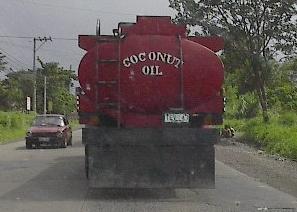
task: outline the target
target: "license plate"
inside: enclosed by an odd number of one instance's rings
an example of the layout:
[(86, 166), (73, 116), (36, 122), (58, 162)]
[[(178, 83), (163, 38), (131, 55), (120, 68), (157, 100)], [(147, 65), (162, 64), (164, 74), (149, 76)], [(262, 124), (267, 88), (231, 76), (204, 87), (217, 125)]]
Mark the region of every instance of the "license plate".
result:
[(165, 113), (164, 116), (164, 122), (167, 123), (189, 123), (189, 118), (190, 120), (189, 116), (190, 118), (189, 114), (185, 113)]
[(43, 142), (47, 142), (51, 139), (48, 137), (41, 137), (40, 136), (39, 141)]

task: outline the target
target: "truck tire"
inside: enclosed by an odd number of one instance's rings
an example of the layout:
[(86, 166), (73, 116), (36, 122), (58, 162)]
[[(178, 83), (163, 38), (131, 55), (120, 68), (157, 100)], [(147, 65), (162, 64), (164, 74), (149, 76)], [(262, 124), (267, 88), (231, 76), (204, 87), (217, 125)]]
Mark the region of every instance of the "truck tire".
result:
[(88, 145), (85, 145), (85, 172), (87, 180), (89, 177), (89, 164), (88, 155), (89, 157), (88, 150)]

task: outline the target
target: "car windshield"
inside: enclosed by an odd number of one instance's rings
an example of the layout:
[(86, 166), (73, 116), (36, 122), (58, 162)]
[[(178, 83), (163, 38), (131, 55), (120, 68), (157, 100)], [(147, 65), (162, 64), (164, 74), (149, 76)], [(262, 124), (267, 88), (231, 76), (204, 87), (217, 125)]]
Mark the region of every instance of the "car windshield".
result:
[(41, 116), (37, 117), (33, 124), (33, 126), (49, 126), (47, 125), (56, 126), (64, 126), (64, 123), (62, 118), (61, 117), (45, 116)]

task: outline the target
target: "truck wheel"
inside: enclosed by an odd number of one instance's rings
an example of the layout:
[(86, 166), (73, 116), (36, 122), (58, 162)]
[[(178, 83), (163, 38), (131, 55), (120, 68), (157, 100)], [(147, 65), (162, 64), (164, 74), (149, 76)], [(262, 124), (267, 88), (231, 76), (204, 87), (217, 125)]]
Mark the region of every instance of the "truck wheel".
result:
[(88, 153), (88, 145), (85, 145), (85, 172), (87, 180), (89, 177), (89, 168)]

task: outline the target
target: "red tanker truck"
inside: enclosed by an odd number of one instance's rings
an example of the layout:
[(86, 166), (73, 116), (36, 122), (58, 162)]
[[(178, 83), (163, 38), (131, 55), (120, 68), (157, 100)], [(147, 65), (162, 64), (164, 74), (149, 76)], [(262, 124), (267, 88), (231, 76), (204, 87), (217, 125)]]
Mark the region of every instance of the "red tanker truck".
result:
[(85, 165), (87, 178), (91, 187), (110, 188), (213, 188), (215, 183), (215, 165), (214, 144), (219, 140), (219, 131), (216, 125), (222, 124), (223, 103), (222, 88), (224, 75), (222, 62), (215, 53), (223, 49), (224, 41), (218, 37), (196, 37), (187, 36), (186, 26), (173, 24), (170, 17), (137, 16), (137, 23), (119, 23), (118, 28), (113, 31), (113, 35), (100, 35), (100, 30), (94, 35), (79, 35), (79, 47), (87, 51), (80, 63), (78, 75), (80, 84), (78, 99), (78, 108), (80, 123), (85, 125), (82, 131), (82, 139), (85, 146)]

